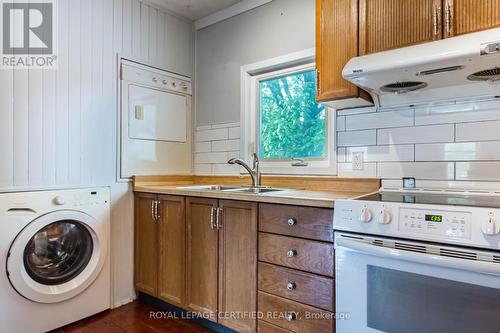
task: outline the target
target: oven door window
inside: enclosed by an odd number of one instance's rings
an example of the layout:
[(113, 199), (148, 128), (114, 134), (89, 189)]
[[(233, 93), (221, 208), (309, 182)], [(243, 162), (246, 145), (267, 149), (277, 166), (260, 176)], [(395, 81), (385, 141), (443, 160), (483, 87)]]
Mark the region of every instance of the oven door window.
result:
[(461, 333), (480, 332), (484, 333), (493, 332), (499, 332), (500, 324), (500, 290), (493, 288), (433, 277), (375, 266), (367, 265), (367, 326), (380, 331), (395, 333), (401, 332), (410, 333), (437, 333), (448, 332)]
[(24, 251), (24, 264), (27, 274), (35, 281), (44, 285), (59, 285), (64, 283), (70, 281), (81, 273), (89, 263), (93, 250), (93, 242), (91, 234), (84, 225), (77, 221), (69, 220), (65, 220), (50, 224), (38, 231), (30, 240), (27, 244)]

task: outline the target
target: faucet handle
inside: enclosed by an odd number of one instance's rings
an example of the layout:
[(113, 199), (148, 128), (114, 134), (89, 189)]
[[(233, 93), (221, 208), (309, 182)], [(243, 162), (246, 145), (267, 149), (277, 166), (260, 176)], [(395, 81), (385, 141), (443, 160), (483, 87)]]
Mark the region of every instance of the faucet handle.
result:
[(258, 165), (260, 161), (257, 153), (253, 153), (253, 169), (255, 170)]

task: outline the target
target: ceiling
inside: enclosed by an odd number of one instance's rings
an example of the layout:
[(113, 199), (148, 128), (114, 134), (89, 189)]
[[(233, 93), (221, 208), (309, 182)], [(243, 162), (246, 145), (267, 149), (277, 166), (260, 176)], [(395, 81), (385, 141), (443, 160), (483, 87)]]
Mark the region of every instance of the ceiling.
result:
[(241, 1), (242, 0), (150, 0), (148, 1), (158, 6), (185, 17), (194, 21), (207, 16), (223, 9)]

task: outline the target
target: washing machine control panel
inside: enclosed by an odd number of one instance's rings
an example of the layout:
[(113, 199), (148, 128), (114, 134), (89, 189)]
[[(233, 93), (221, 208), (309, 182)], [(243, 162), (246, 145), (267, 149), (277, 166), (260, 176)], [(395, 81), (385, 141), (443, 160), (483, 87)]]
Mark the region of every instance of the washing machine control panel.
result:
[(93, 206), (100, 205), (108, 203), (108, 198), (102, 192), (98, 190), (80, 191), (76, 191), (73, 193), (61, 194), (54, 197), (52, 201), (55, 206), (64, 207), (74, 207), (76, 208), (84, 206)]

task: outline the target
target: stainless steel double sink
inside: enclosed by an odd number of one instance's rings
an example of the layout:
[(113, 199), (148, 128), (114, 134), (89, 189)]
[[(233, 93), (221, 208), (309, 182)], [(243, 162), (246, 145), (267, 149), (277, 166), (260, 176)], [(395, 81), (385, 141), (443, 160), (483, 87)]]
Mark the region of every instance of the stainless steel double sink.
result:
[(286, 191), (286, 189), (281, 189), (265, 187), (238, 186), (214, 185), (198, 185), (194, 186), (189, 186), (177, 187), (177, 189), (197, 191), (219, 191), (228, 192), (249, 193), (253, 193), (257, 194), (262, 193), (279, 192)]

